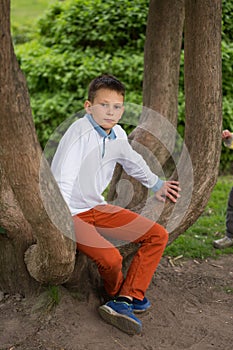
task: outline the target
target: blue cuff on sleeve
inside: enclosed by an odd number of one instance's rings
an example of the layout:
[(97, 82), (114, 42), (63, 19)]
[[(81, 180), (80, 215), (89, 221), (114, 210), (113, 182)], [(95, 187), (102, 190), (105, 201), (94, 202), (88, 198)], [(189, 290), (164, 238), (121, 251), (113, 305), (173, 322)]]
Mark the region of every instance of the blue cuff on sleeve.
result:
[(158, 180), (156, 183), (151, 189), (153, 192), (156, 192), (163, 186), (164, 182), (163, 180), (159, 179)]

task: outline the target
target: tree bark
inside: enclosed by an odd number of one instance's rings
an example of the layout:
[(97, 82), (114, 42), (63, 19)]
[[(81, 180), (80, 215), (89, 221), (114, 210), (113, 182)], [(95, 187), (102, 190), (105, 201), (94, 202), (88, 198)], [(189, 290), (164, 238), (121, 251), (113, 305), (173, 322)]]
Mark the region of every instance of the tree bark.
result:
[[(222, 109), (222, 97), (221, 42), (221, 25), (222, 11), (221, 0), (185, 0), (185, 37), (184, 42), (185, 62), (184, 66), (185, 82), (185, 108), (186, 112), (185, 123), (185, 143), (192, 161), (193, 185), (191, 204), (178, 228), (175, 229), (172, 235), (172, 239), (192, 225), (202, 213), (208, 201), (213, 188), (217, 180), (221, 149)], [(185, 167), (185, 161), (181, 156), (179, 167), (180, 171)], [(187, 178), (183, 186), (187, 186)]]
[(0, 289), (9, 293), (14, 292), (28, 294), (30, 290), (35, 289), (37, 285), (36, 281), (32, 279), (27, 270), (24, 261), (24, 254), (26, 250), (33, 242), (32, 230), (31, 227), (25, 219), (21, 210), (14, 196), (14, 194), (4, 174), (3, 169), (0, 169), (0, 196), (1, 200), (0, 207), (0, 228), (1, 226), (0, 241)]
[[(142, 111), (138, 127), (129, 135), (129, 139), (132, 140), (132, 145), (138, 152), (142, 154), (154, 172), (160, 176), (164, 175), (162, 167), (173, 151), (176, 139), (177, 112), (178, 106), (178, 93), (179, 81), (180, 59), (184, 18), (184, 0), (150, 0), (144, 55), (143, 105), (146, 107)], [(125, 205), (125, 193), (129, 193), (133, 183), (133, 197), (126, 206), (132, 210), (139, 211), (143, 207), (148, 196), (148, 190), (135, 180), (131, 178), (118, 166), (115, 173), (110, 189), (108, 197), (109, 201), (115, 200), (115, 203), (119, 205)], [(118, 181), (122, 181), (117, 195), (115, 188)]]
[[(221, 148), (222, 109), (221, 80), (221, 0), (186, 0), (185, 5), (185, 37), (184, 41), (185, 63), (185, 104), (186, 108), (185, 127), (185, 138), (183, 148), (173, 176), (179, 179), (182, 190), (182, 196), (175, 206), (168, 202), (163, 209), (161, 204), (155, 203), (151, 199), (144, 211), (144, 215), (154, 218), (160, 216), (158, 221), (166, 227), (170, 233), (170, 243), (193, 224), (202, 213), (207, 203), (212, 190), (217, 180)], [(155, 212), (153, 205), (158, 206)]]
[[(9, 216), (9, 221), (15, 216), (14, 225), (18, 227), (20, 233), (26, 232), (17, 236), (17, 241), (15, 236), (9, 234), (1, 238), (1, 248), (14, 246), (16, 259), (22, 259), (22, 251), (33, 243), (26, 252), (25, 259), (28, 271), (33, 278), (41, 283), (62, 283), (68, 279), (74, 269), (76, 247), (73, 232), (72, 220), (46, 162), (43, 158), (42, 153), (36, 134), (31, 112), (30, 102), (25, 79), (19, 67), (15, 56), (10, 34), (10, 0), (2, 0), (0, 6), (0, 42), (1, 46), (0, 57), (0, 130), (1, 190), (5, 198), (4, 203), (1, 197), (1, 206), (4, 206), (4, 212), (1, 216), (1, 225), (9, 233), (10, 231), (7, 222), (7, 216), (13, 205), (18, 210), (13, 210)], [(8, 269), (0, 277), (0, 286), (4, 285), (3, 280), (8, 278), (7, 272), (10, 268), (14, 271), (11, 259), (12, 254), (1, 256), (1, 264), (4, 266), (8, 265)], [(10, 200), (7, 199), (6, 190), (10, 195)]]
[(145, 46), (144, 61), (143, 99), (143, 104), (147, 107), (159, 113), (170, 121), (176, 127), (177, 124), (178, 96), (180, 61), (180, 54), (182, 42), (182, 38), (184, 19), (184, 0), (150, 0)]
[[(135, 210), (139, 209), (142, 215), (160, 223), (167, 228), (170, 233), (169, 244), (195, 222), (204, 210), (217, 179), (221, 148), (222, 107), (221, 84), (221, 0), (215, 0), (186, 0), (185, 5), (185, 34), (184, 38), (185, 52), (185, 102), (186, 106), (185, 129), (185, 139), (178, 158), (175, 162), (176, 168), (171, 177), (179, 180), (182, 191), (182, 195), (175, 205), (168, 200), (165, 204), (156, 202), (153, 197), (149, 197), (146, 192), (139, 198)], [(145, 128), (149, 130), (158, 127), (149, 123)], [(150, 140), (144, 137), (145, 143), (150, 149)], [(122, 197), (128, 190), (122, 186)], [(121, 174), (115, 174), (117, 180), (121, 179)], [(152, 72), (144, 71), (148, 75)], [(138, 204), (142, 204), (141, 208)]]

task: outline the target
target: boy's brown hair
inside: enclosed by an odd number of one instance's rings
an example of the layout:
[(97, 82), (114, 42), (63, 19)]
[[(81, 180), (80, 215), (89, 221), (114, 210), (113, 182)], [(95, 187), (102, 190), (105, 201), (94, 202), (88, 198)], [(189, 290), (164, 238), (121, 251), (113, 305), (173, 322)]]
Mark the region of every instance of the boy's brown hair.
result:
[(93, 79), (89, 85), (88, 90), (88, 100), (93, 103), (95, 96), (97, 91), (101, 89), (107, 89), (116, 91), (124, 97), (125, 95), (125, 88), (124, 84), (120, 82), (117, 78), (112, 75), (108, 74), (103, 74)]

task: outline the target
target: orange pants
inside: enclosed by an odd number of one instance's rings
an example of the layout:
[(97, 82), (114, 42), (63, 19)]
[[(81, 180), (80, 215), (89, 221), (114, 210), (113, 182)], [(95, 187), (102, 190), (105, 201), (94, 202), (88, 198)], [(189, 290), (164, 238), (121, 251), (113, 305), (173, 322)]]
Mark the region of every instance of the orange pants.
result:
[[(96, 207), (73, 217), (77, 242), (77, 249), (85, 254), (95, 262), (97, 266), (104, 283), (104, 287), (109, 295), (113, 296), (117, 294), (130, 296), (142, 300), (162, 256), (168, 240), (168, 233), (162, 226), (138, 214), (119, 207), (107, 204), (108, 205), (100, 205)], [(122, 245), (129, 242), (139, 243), (140, 246), (133, 259), (130, 265), (125, 280), (122, 271), (122, 257), (116, 246)]]

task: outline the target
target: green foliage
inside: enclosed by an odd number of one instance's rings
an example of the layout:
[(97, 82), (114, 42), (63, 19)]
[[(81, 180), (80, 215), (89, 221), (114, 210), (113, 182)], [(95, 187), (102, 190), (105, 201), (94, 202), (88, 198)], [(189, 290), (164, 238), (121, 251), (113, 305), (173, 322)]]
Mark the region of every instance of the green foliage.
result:
[[(223, 109), (222, 107), (223, 115), (223, 129), (230, 129), (233, 133), (233, 78), (232, 80), (233, 72), (232, 64), (233, 60), (233, 43), (228, 43), (223, 40), (222, 43), (222, 82), (223, 104)], [(222, 150), (221, 159), (221, 163), (220, 170), (227, 172), (232, 168), (233, 164), (233, 152), (223, 146)], [(233, 5), (232, 10), (233, 12)]]
[(38, 26), (38, 32), (32, 41), (16, 46), (16, 54), (22, 69), (26, 76), (31, 98), (31, 103), (36, 127), (40, 141), (43, 147), (54, 129), (65, 119), (83, 108), (83, 103), (87, 96), (87, 87), (91, 79), (100, 74), (108, 72), (115, 75), (125, 83), (127, 91), (127, 101), (138, 104), (142, 103), (143, 49), (145, 36), (147, 9), (147, 0), (138, 0), (134, 2), (121, 0), (116, 5), (113, 0), (109, 0), (103, 3), (99, 1), (90, 1), (71, 0), (63, 2), (59, 1), (53, 4), (39, 21)]
[[(143, 54), (149, 0), (119, 0), (116, 4), (115, 0), (73, 0), (59, 1), (54, 0), (34, 28), (28, 31), (18, 27), (13, 32), (17, 57), (27, 79), (34, 118), (40, 142), (44, 146), (52, 133), (61, 122), (83, 108), (83, 103), (86, 98), (87, 87), (91, 79), (99, 74), (108, 72), (115, 75), (125, 83), (127, 91), (126, 101), (137, 104), (142, 104)], [(222, 52), (223, 94), (223, 128), (233, 129), (232, 117), (233, 103), (232, 96), (233, 92), (232, 69), (233, 54), (232, 33), (233, 26), (231, 18), (233, 11), (233, 0), (223, 0)], [(185, 120), (184, 93), (183, 89), (184, 73), (184, 54), (182, 51), (181, 58), (179, 102), (178, 132), (184, 136)], [(221, 161), (221, 170), (229, 170), (233, 161), (233, 152), (223, 147)]]
[(179, 256), (181, 255), (186, 258), (195, 258), (204, 259), (210, 257), (216, 258), (220, 255), (225, 254), (233, 254), (233, 247), (222, 250), (213, 248), (213, 240), (219, 239), (225, 235), (225, 223), (227, 203), (228, 198), (232, 185), (232, 176), (220, 176), (214, 188), (207, 206), (204, 212), (194, 224), (185, 233), (181, 235), (169, 246), (165, 249), (165, 255), (173, 257)]
[(11, 31), (13, 35), (14, 43), (17, 44), (26, 42), (31, 40), (34, 35), (35, 37), (36, 27), (36, 23), (35, 19), (39, 17), (51, 3), (56, 0), (11, 0)]
[(12, 0), (10, 1), (11, 5), (11, 18), (14, 23), (21, 24), (30, 24), (30, 25), (34, 22), (36, 17), (38, 17), (38, 14), (43, 12), (49, 4), (50, 4), (55, 0), (29, 0), (31, 1), (25, 0)]
[(58, 286), (54, 286), (50, 285), (48, 288), (48, 291), (49, 301), (48, 305), (50, 309), (58, 305), (60, 301), (60, 295)]
[(232, 43), (233, 39), (233, 24), (232, 17), (233, 5), (232, 0), (222, 0), (222, 10), (223, 14), (222, 29), (222, 36), (223, 40), (229, 43)]
[(78, 48), (94, 47), (104, 51), (113, 53), (120, 47), (127, 46), (143, 50), (144, 35), (145, 35), (148, 1), (142, 0), (119, 0), (116, 4), (115, 0), (110, 0), (106, 1), (96, 0), (81, 1), (67, 0), (65, 2), (61, 2), (52, 7), (45, 18), (40, 20), (40, 33), (43, 38), (46, 46), (55, 46), (59, 52), (68, 51), (72, 52)]
[[(223, 129), (228, 129), (233, 131), (233, 79), (232, 81), (233, 71), (232, 65), (233, 59), (233, 24), (232, 20), (233, 6), (233, 0), (222, 0), (222, 10), (223, 14), (222, 27), (222, 82), (223, 104)], [(223, 146), (222, 150), (220, 166), (220, 170), (225, 173), (231, 171), (233, 166), (233, 152)]]

